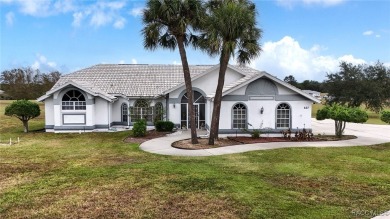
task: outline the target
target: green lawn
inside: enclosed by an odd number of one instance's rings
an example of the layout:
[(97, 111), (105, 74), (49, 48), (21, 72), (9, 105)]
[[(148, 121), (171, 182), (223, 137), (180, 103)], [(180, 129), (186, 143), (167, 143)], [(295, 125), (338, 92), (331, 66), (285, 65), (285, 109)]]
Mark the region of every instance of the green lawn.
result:
[[(363, 106), (361, 108), (367, 111), (369, 117), (366, 123), (369, 124), (381, 124), (386, 125), (386, 123), (382, 121), (381, 122), (380, 115), (381, 114), (379, 114), (367, 109)], [(312, 107), (312, 117), (315, 118), (318, 110), (323, 108), (325, 106), (322, 104), (313, 104)], [(390, 107), (386, 108), (383, 110), (390, 110)]]
[[(20, 137), (22, 143), (11, 146), (0, 146), (0, 218), (57, 218), (61, 217), (76, 218), (259, 218), (369, 218), (390, 208), (390, 143), (367, 147), (335, 148), (299, 148), (281, 149), (212, 157), (173, 157), (150, 154), (140, 150), (137, 144), (129, 144), (121, 141), (130, 133), (126, 132), (108, 133), (59, 134), (36, 132), (23, 135), (21, 124), (17, 119), (4, 117), (4, 102), (1, 102), (0, 115), (0, 129), (1, 137)], [(33, 129), (43, 128), (43, 117), (31, 123)]]

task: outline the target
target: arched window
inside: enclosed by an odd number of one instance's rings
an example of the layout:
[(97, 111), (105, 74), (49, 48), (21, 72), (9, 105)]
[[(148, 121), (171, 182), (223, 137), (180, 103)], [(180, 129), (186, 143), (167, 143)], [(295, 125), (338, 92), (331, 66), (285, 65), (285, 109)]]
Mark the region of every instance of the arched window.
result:
[(86, 110), (86, 103), (84, 95), (79, 91), (77, 90), (71, 90), (67, 92), (66, 92), (63, 97), (62, 100), (62, 110)]
[(127, 124), (128, 120), (128, 107), (126, 103), (123, 103), (121, 107), (122, 122), (126, 122)]
[(132, 122), (136, 122), (137, 120), (144, 119), (148, 122), (152, 122), (153, 116), (153, 108), (149, 106), (149, 102), (148, 101), (143, 99), (140, 99), (135, 102), (134, 107), (131, 107), (131, 113), (130, 111), (131, 116), (131, 120)]
[(163, 120), (163, 116), (164, 112), (163, 111), (163, 106), (161, 102), (157, 102), (155, 105), (154, 110), (155, 112), (154, 121), (159, 121)]
[(233, 118), (232, 121), (232, 125), (233, 129), (243, 129), (247, 127), (246, 125), (247, 123), (247, 110), (245, 105), (240, 103), (236, 104), (235, 104), (232, 109), (232, 114)]
[(282, 103), (277, 106), (276, 115), (276, 128), (279, 129), (286, 129), (290, 128), (291, 124), (290, 125), (291, 117), (290, 113), (291, 113), (289, 104), (283, 103)]

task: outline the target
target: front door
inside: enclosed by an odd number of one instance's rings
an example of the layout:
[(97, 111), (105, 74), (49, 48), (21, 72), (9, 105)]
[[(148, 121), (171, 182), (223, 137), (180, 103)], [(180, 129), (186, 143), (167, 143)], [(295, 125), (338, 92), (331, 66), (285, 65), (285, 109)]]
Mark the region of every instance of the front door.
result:
[[(195, 122), (197, 130), (198, 129), (203, 128), (201, 129), (205, 128), (205, 104), (201, 103), (202, 104), (194, 104)], [(190, 115), (188, 109), (188, 104), (186, 103), (182, 103), (181, 106), (181, 127), (184, 128), (190, 128)]]
[[(196, 127), (197, 129), (201, 128), (205, 128), (205, 103), (206, 103), (205, 99), (201, 94), (200, 92), (196, 91), (194, 91), (194, 105), (195, 121)], [(188, 109), (188, 101), (187, 94), (184, 94), (181, 100), (181, 128), (189, 128), (190, 126), (190, 117)]]

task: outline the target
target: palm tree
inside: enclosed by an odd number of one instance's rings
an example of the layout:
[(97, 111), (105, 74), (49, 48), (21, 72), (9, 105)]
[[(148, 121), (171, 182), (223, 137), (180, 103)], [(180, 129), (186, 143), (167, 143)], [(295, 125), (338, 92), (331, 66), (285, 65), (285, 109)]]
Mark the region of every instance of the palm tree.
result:
[(247, 0), (227, 0), (223, 1), (213, 0), (207, 4), (207, 15), (203, 21), (201, 29), (202, 34), (197, 41), (197, 46), (212, 56), (220, 55), (220, 65), (218, 83), (215, 94), (214, 101), (214, 105), (209, 140), (209, 145), (214, 145), (214, 141), (218, 136), (221, 102), (226, 70), (231, 57), (237, 55), (236, 60), (240, 65), (250, 63), (250, 60), (256, 57), (260, 54), (261, 48), (258, 41), (261, 37), (262, 30), (256, 27), (256, 16), (257, 14), (254, 3)]
[(188, 106), (190, 116), (191, 138), (192, 145), (198, 143), (196, 130), (194, 109), (193, 102), (193, 96), (192, 85), (189, 67), (186, 54), (185, 46), (188, 46), (192, 38), (191, 29), (195, 31), (203, 12), (203, 6), (200, 0), (149, 0), (143, 12), (143, 22), (145, 26), (142, 31), (144, 38), (144, 46), (146, 49), (155, 50), (158, 46), (167, 49), (174, 50), (178, 47), (182, 63), (185, 83), (188, 100), (189, 101)]

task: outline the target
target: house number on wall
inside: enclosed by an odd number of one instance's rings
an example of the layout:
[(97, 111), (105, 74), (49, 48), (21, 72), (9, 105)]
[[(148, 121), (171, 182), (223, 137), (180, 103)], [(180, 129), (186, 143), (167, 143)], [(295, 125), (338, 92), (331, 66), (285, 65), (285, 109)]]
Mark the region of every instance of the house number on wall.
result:
[(309, 106), (305, 106), (304, 109), (309, 109)]

